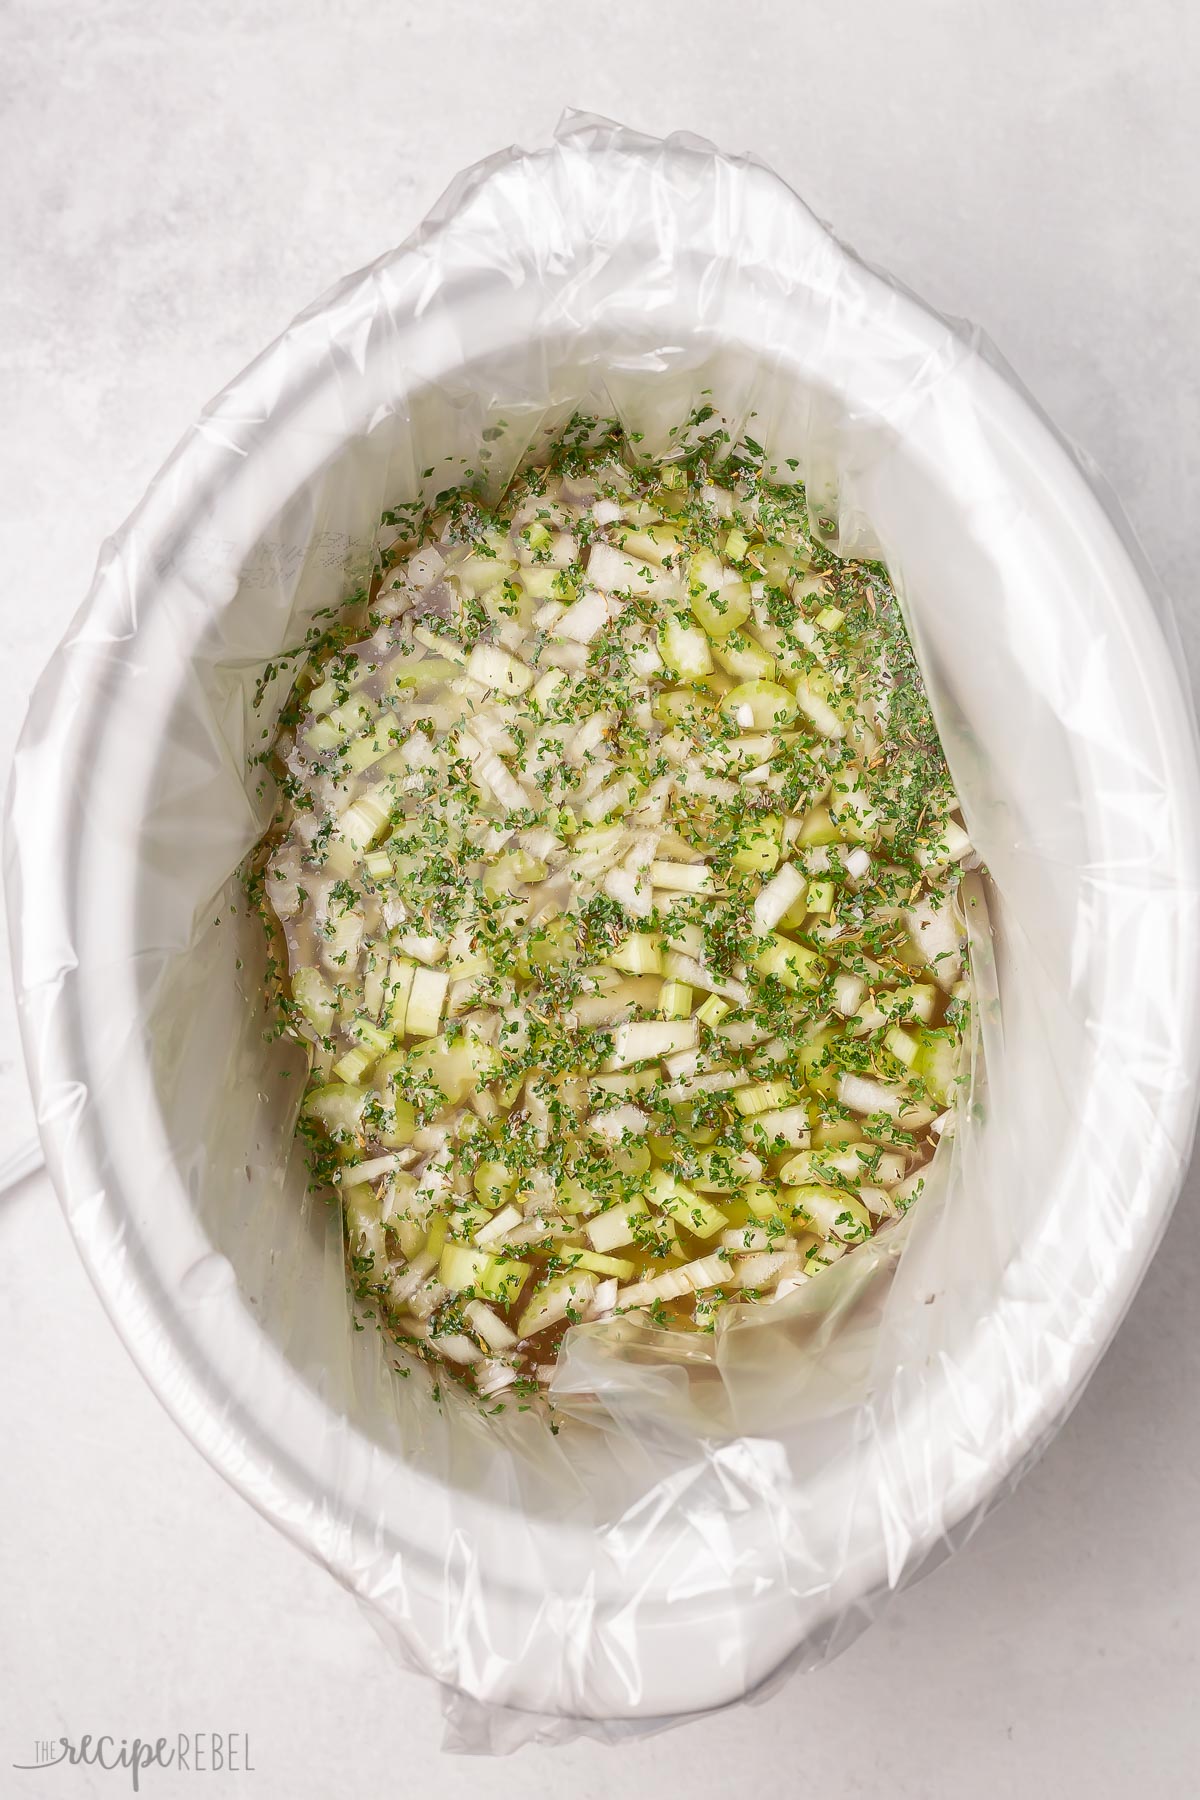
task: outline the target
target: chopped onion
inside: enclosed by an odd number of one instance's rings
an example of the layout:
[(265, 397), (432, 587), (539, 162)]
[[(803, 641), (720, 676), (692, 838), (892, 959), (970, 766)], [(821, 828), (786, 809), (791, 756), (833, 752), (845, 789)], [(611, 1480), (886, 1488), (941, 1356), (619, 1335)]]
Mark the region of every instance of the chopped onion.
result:
[(797, 1272), (800, 1266), (800, 1259), (794, 1250), (765, 1251), (738, 1258), (733, 1271), (733, 1282), (741, 1288), (765, 1289), (771, 1287), (782, 1277)]
[[(474, 1242), (481, 1247), (486, 1247), (504, 1238), (506, 1234), (523, 1221), (523, 1212), (515, 1204), (509, 1203), (496, 1212), (486, 1224), (475, 1233)], [(498, 1344), (495, 1348), (503, 1348)]]
[(839, 1078), (838, 1091), (839, 1102), (851, 1110), (865, 1115), (883, 1114), (892, 1119), (901, 1120), (910, 1128), (928, 1124), (934, 1116), (932, 1110), (912, 1099), (904, 1089), (895, 1085), (867, 1079), (850, 1074), (844, 1074)]
[(616, 1071), (649, 1060), (662, 1058), (676, 1052), (694, 1047), (698, 1040), (698, 1027), (694, 1018), (683, 1021), (642, 1021), (623, 1024), (616, 1029), (613, 1051), (604, 1064), (605, 1071)]
[(667, 598), (681, 596), (682, 584), (677, 575), (667, 573), (641, 558), (629, 555), (611, 545), (596, 542), (591, 549), (587, 564), (588, 581), (608, 594), (629, 594)]
[(555, 636), (588, 645), (608, 623), (618, 609), (616, 604), (597, 590), (589, 590), (565, 610), (554, 626)]
[(693, 957), (682, 951), (669, 950), (664, 957), (664, 974), (668, 977), (728, 998), (741, 1005), (749, 1000), (749, 991), (745, 984), (735, 979), (719, 977), (705, 968)]
[(422, 589), (429, 587), (441, 574), (445, 567), (445, 559), (434, 545), (428, 545), (411, 556), (407, 565), (407, 581), (413, 588)]
[(481, 1352), (473, 1340), (464, 1334), (444, 1333), (431, 1334), (427, 1341), (432, 1349), (447, 1360), (463, 1366), (474, 1364), (483, 1360)]
[[(702, 1093), (716, 1094), (732, 1092), (747, 1084), (750, 1079), (743, 1070), (724, 1069), (697, 1074), (684, 1074), (674, 1078), (663, 1091), (665, 1096), (672, 1104), (686, 1101)], [(676, 1062), (672, 1057), (668, 1062)]]
[(407, 1159), (403, 1153), (392, 1153), (340, 1168), (337, 1173), (338, 1183), (371, 1183), (404, 1167)]
[[(497, 1360), (490, 1360), (483, 1363), (478, 1369), (475, 1376), (475, 1388), (477, 1393), (486, 1398), (490, 1398), (512, 1386), (518, 1378), (517, 1369), (511, 1365)], [(513, 1345), (518, 1342), (514, 1336)]]
[(650, 1121), (648, 1115), (635, 1105), (627, 1104), (592, 1114), (588, 1122), (588, 1129), (597, 1135), (619, 1141), (627, 1132), (636, 1135), (644, 1135), (648, 1129)]
[(945, 991), (949, 991), (962, 974), (962, 959), (959, 934), (948, 903), (938, 908), (926, 898), (906, 910), (905, 919), (910, 934), (938, 983)]
[(653, 888), (692, 894), (713, 891), (716, 886), (712, 871), (705, 863), (686, 863), (655, 861), (650, 866), (649, 873)]
[(471, 652), (466, 666), (469, 675), (484, 687), (509, 695), (523, 694), (534, 684), (535, 672), (516, 657), (493, 645), (478, 643)]
[(608, 1277), (599, 1282), (594, 1295), (587, 1308), (585, 1316), (590, 1321), (598, 1321), (609, 1317), (616, 1303), (618, 1292), (618, 1283), (616, 1278)]
[(849, 1018), (855, 1015), (866, 991), (866, 983), (857, 975), (841, 972), (833, 978), (834, 1004), (837, 1012), (844, 1018)]

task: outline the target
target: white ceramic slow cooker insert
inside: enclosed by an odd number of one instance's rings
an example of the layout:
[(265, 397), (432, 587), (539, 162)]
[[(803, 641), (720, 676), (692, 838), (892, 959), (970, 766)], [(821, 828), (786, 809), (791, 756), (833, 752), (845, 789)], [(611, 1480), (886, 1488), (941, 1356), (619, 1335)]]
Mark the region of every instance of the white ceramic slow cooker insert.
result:
[[(37, 692), (14, 776), (9, 882), (25, 1042), (50, 1168), (90, 1275), (143, 1373), (200, 1449), (249, 1499), (366, 1600), (414, 1663), (480, 1700), (571, 1718), (641, 1719), (701, 1710), (747, 1693), (790, 1657), (815, 1661), (849, 1637), (884, 1593), (967, 1530), (1060, 1421), (1121, 1318), (1162, 1232), (1190, 1144), (1196, 1089), (1197, 770), (1189, 712), (1136, 560), (1074, 461), (1005, 374), (918, 303), (854, 261), (769, 171), (682, 140), (661, 144), (584, 122), (543, 153), (506, 155), (468, 175), (418, 237), (314, 306), (205, 413), (102, 560), (91, 596)], [(269, 1044), (243, 990), (259, 952), (229, 879), (269, 815), (247, 767), (264, 729), (249, 701), (264, 663), (295, 643), (364, 557), (381, 507), (449, 484), (486, 443), (509, 459), (582, 407), (620, 413), (653, 450), (704, 393), (774, 456), (798, 455), (812, 490), (837, 509), (846, 548), (882, 548), (900, 583), (970, 827), (991, 871), (1000, 1007), (987, 1017), (988, 1077), (954, 1163), (865, 1320), (818, 1372), (774, 1360), (779, 1422), (692, 1454), (637, 1428), (637, 1393), (624, 1394), (626, 1431), (583, 1447), (574, 1479), (564, 1434), (537, 1468), (409, 1392), (372, 1333), (352, 1329), (333, 1214), (303, 1201), (303, 1170), (289, 1153), (289, 1049)]]

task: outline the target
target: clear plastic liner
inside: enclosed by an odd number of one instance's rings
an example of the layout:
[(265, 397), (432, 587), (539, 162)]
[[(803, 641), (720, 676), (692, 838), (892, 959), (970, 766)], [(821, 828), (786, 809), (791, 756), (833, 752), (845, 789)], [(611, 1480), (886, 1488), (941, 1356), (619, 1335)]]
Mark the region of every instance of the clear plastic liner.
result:
[[(324, 297), (207, 409), (101, 558), (94, 588), (36, 691), (12, 779), (7, 875), (24, 1039), (48, 1162), (73, 1233), (105, 1304), (149, 1381), (206, 1455), (255, 1505), (352, 1588), (403, 1660), (447, 1685), (453, 1744), (477, 1750), (589, 1732), (615, 1741), (745, 1696), (843, 1649), (902, 1583), (958, 1545), (1048, 1442), (1116, 1328), (1158, 1242), (1189, 1154), (1197, 1089), (1198, 783), (1193, 726), (1145, 567), (1118, 518), (976, 334), (943, 322), (842, 248), (772, 173), (691, 138), (654, 142), (598, 120), (568, 117), (549, 150), (505, 153), (462, 175), (411, 241)], [(264, 1038), (263, 945), (235, 878), (272, 809), (261, 765), (309, 626), (369, 569), (380, 511), (479, 473), (494, 490), (577, 411), (617, 417), (655, 455), (700, 401), (800, 478), (834, 548), (883, 557), (898, 583), (970, 831), (990, 876), (969, 882), (981, 1043), (972, 1089), (920, 1203), (902, 1223), (775, 1307), (726, 1311), (713, 1344), (676, 1341), (628, 1319), (573, 1331), (554, 1382), (559, 1434), (535, 1411), (491, 1416), (351, 1316), (336, 1209), (310, 1194), (292, 1133), (304, 1068), (297, 1046)]]

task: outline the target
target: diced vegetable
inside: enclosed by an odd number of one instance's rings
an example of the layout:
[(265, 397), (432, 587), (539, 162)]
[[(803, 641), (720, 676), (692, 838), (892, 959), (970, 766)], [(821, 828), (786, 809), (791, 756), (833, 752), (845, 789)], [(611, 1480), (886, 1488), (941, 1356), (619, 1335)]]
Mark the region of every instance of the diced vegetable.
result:
[(606, 1252), (632, 1242), (637, 1233), (638, 1221), (648, 1219), (648, 1209), (644, 1199), (640, 1196), (592, 1217), (584, 1229), (593, 1251)]
[(522, 694), (533, 685), (535, 678), (534, 672), (517, 658), (496, 646), (477, 644), (471, 653), (466, 666), (468, 675), (483, 686), (510, 695)]
[(753, 1082), (735, 1091), (733, 1097), (736, 1110), (744, 1116), (750, 1116), (787, 1106), (795, 1097), (786, 1082), (778, 1081)]
[(663, 973), (661, 938), (656, 933), (634, 932), (625, 937), (606, 959), (610, 966), (637, 975)]
[(292, 999), (319, 1036), (326, 1036), (334, 1024), (338, 1009), (336, 994), (331, 986), (315, 969), (302, 967), (295, 971), (292, 978)]
[(676, 679), (685, 681), (699, 678), (711, 673), (713, 666), (712, 650), (708, 639), (698, 625), (688, 623), (676, 616), (669, 616), (660, 629), (658, 636), (658, 648), (664, 666)]
[(622, 1024), (615, 1032), (613, 1052), (604, 1063), (605, 1069), (615, 1071), (653, 1059), (660, 1059), (676, 1052), (692, 1048), (699, 1041), (695, 1019), (679, 1021), (643, 1022)]
[(821, 1237), (835, 1237), (844, 1242), (858, 1242), (871, 1235), (872, 1227), (869, 1213), (857, 1198), (837, 1189), (813, 1185), (804, 1185), (789, 1189), (787, 1197), (794, 1211), (799, 1213)]
[(780, 816), (762, 815), (745, 821), (738, 830), (737, 845), (733, 858), (734, 867), (747, 873), (768, 873), (775, 869), (781, 854), (783, 820)]
[(438, 1272), (440, 1281), (453, 1293), (481, 1286), (495, 1259), (485, 1250), (476, 1250), (461, 1244), (447, 1243), (441, 1253)]
[(630, 1279), (634, 1273), (635, 1265), (632, 1261), (589, 1250), (574, 1250), (569, 1253), (573, 1267), (577, 1267), (601, 1276), (624, 1280)]
[(711, 869), (704, 863), (683, 863), (656, 861), (650, 865), (649, 872), (650, 883), (655, 888), (670, 892), (696, 894), (709, 892), (716, 886)]
[(422, 1037), (432, 1036), (438, 1031), (449, 985), (449, 975), (444, 971), (426, 967), (417, 967), (413, 970), (405, 1016), (405, 1030), (408, 1035)]
[(689, 605), (699, 624), (710, 639), (724, 639), (751, 616), (751, 598), (749, 586), (711, 552), (702, 551), (692, 559), (688, 583)]
[(818, 985), (828, 966), (816, 952), (780, 934), (771, 933), (765, 947), (754, 959), (754, 967), (761, 975), (774, 977), (792, 991)]
[(710, 994), (709, 998), (702, 1003), (696, 1011), (696, 1019), (711, 1029), (716, 1028), (731, 1009), (729, 1002), (714, 994)]
[(683, 1020), (689, 1018), (693, 1003), (693, 987), (688, 983), (675, 979), (664, 980), (660, 991), (658, 1011), (664, 1020)]
[(344, 1054), (333, 1066), (332, 1073), (338, 1082), (353, 1084), (361, 1082), (371, 1069), (377, 1058), (377, 1053), (366, 1047), (358, 1046)]
[(752, 1115), (742, 1123), (742, 1138), (744, 1143), (759, 1154), (776, 1154), (781, 1147), (804, 1148), (810, 1141), (807, 1106), (801, 1104), (761, 1112)]
[(685, 1183), (666, 1171), (656, 1170), (648, 1179), (645, 1191), (655, 1208), (699, 1238), (711, 1237), (728, 1223), (727, 1216), (700, 1195), (693, 1184)]
[(479, 1284), (479, 1293), (487, 1299), (510, 1307), (516, 1303), (533, 1271), (530, 1264), (501, 1257), (490, 1258), (489, 1266)]
[(794, 685), (795, 696), (799, 708), (823, 736), (832, 739), (839, 739), (845, 737), (846, 727), (831, 703), (832, 697), (827, 683), (813, 675), (806, 678), (797, 679)]
[(797, 716), (798, 706), (794, 693), (770, 680), (748, 680), (733, 688), (722, 697), (721, 712), (743, 730), (765, 730), (786, 726)]
[(779, 866), (769, 880), (764, 883), (754, 900), (753, 915), (755, 928), (762, 936), (772, 930), (806, 891), (805, 878), (793, 863), (785, 862)]
[(490, 1350), (502, 1352), (515, 1348), (519, 1341), (517, 1335), (493, 1309), (483, 1301), (473, 1299), (464, 1308), (464, 1317)]
[(368, 1096), (362, 1087), (339, 1080), (311, 1090), (305, 1098), (303, 1110), (306, 1116), (318, 1121), (331, 1136), (350, 1135), (356, 1132)]
[(526, 1305), (517, 1322), (516, 1329), (520, 1339), (531, 1336), (563, 1321), (579, 1322), (596, 1291), (596, 1276), (587, 1271), (572, 1271), (550, 1280), (536, 1292)]

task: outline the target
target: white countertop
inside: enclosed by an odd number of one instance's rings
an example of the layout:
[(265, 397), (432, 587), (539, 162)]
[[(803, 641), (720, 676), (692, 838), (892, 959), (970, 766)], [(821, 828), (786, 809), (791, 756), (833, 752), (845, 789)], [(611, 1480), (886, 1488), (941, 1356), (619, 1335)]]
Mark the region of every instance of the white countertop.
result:
[[(8, 762), (28, 688), (86, 590), (100, 539), (121, 520), (200, 405), (319, 291), (408, 232), (458, 167), (515, 139), (542, 140), (568, 103), (659, 133), (683, 126), (769, 160), (849, 242), (943, 308), (984, 324), (1047, 411), (1105, 469), (1175, 599), (1188, 667), (1200, 671), (1196, 468), (1200, 462), (1200, 195), (1194, 122), (1200, 101), (1200, 12), (1178, 0), (915, 0), (567, 7), (471, 0), (213, 0), (201, 9), (163, 0), (13, 0), (0, 21), (3, 285), (0, 289), (4, 693), (0, 761)], [(1048, 1457), (960, 1556), (904, 1597), (837, 1663), (766, 1700), (617, 1751), (584, 1742), (489, 1763), (444, 1756), (436, 1691), (393, 1665), (353, 1602), (226, 1488), (165, 1416), (128, 1361), (83, 1275), (44, 1175), (0, 1201), (0, 1794), (96, 1796), (130, 1792), (126, 1772), (9, 1770), (51, 1736), (248, 1732), (253, 1774), (144, 1774), (144, 1795), (254, 1794), (298, 1800), (425, 1791), (498, 1800), (661, 1790), (705, 1799), (772, 1789), (830, 1800), (992, 1800), (1031, 1790), (1059, 1800), (1191, 1800), (1200, 1789), (1200, 1312), (1200, 1181), (1194, 1168), (1166, 1242), (1113, 1348)], [(6, 979), (0, 995), (0, 1158), (32, 1129)]]

